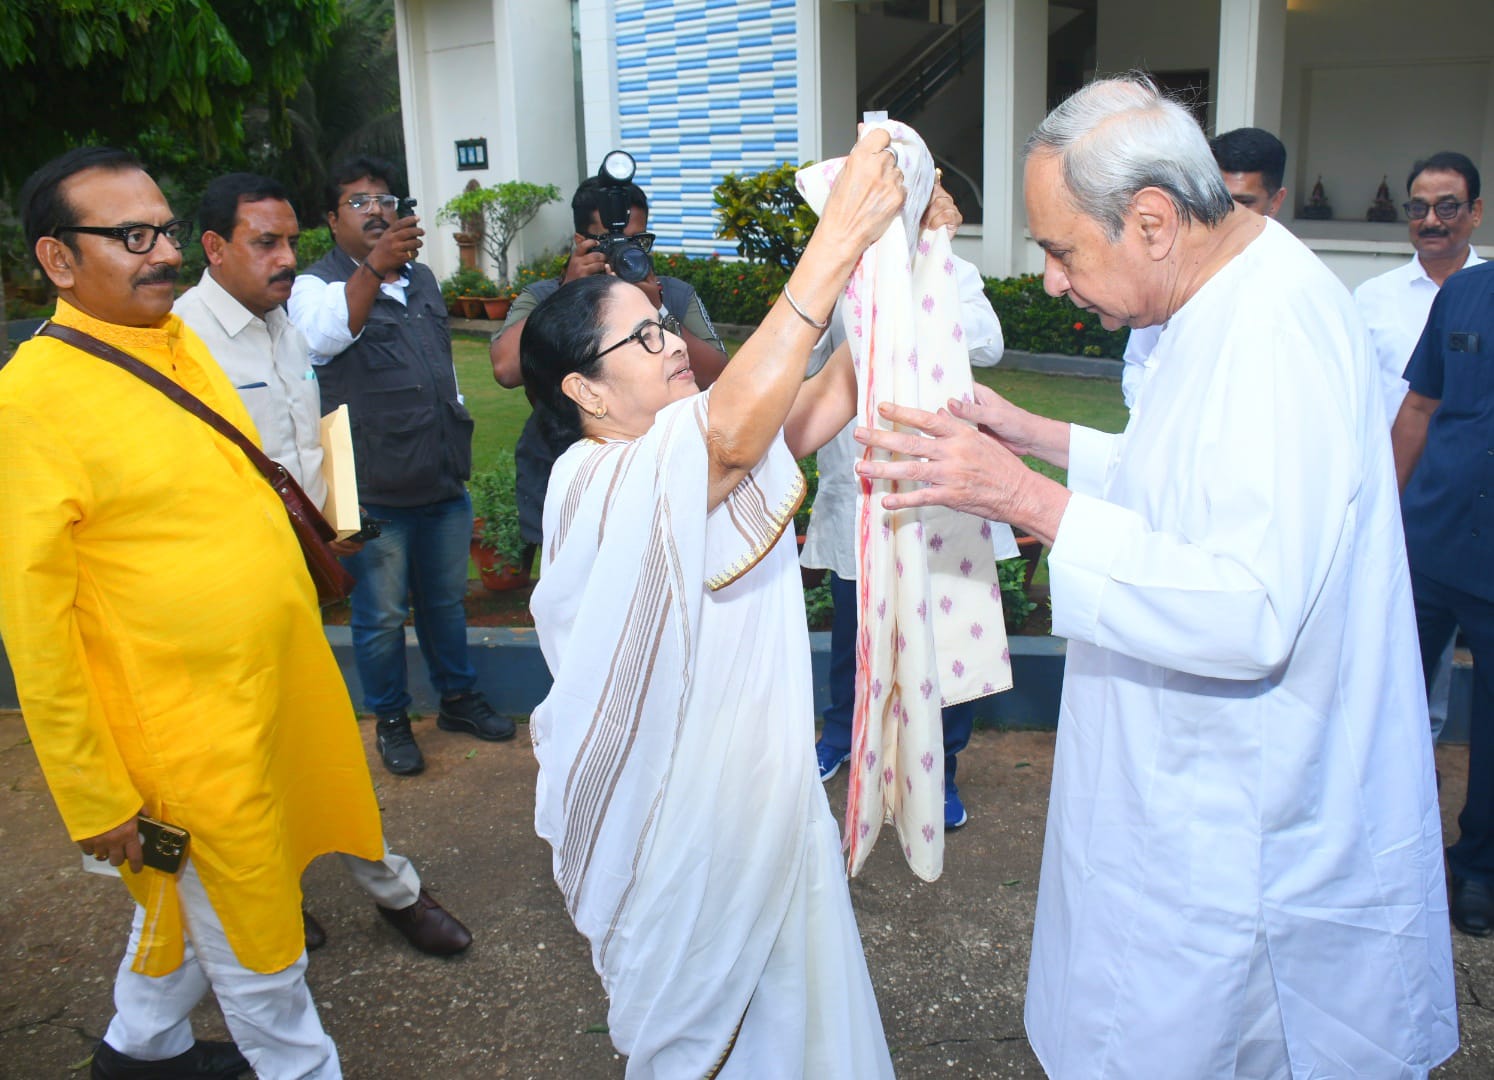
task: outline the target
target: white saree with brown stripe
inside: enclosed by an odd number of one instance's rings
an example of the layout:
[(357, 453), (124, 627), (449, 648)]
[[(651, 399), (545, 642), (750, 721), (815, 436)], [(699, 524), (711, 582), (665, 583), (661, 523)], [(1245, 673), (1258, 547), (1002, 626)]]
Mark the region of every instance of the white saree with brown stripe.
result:
[(709, 392), (664, 408), (649, 433), (633, 442), (577, 442), (554, 466), (545, 507), (543, 569), (531, 606), (554, 687), (533, 715), (531, 728), (538, 765), (536, 829), (552, 846), (555, 877), (609, 995), (609, 1030), (632, 1078), (749, 1077), (890, 1078), (891, 1066), (840, 863), (838, 833), (815, 770), (809, 645), (793, 538), (784, 531), (803, 496), (804, 481), (782, 440), (720, 506), (707, 513), (706, 422)]

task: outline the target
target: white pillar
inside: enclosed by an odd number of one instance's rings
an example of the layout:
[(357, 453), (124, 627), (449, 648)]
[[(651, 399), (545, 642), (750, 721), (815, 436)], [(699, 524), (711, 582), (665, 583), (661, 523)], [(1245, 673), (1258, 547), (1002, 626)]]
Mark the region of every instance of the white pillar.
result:
[(493, 15), (501, 120), (494, 135), (498, 148), (492, 159), (496, 181), (521, 180), (539, 184), (555, 184), (560, 190), (560, 200), (545, 207), (530, 225), (525, 228), (509, 251), (510, 273), (525, 260), (551, 249), (573, 232), (568, 202), (577, 184), (575, 87), (570, 8), (566, 0), (494, 0)]
[(798, 0), (796, 11), (797, 48), (799, 161), (821, 160), (847, 153), (855, 140), (857, 78), (854, 5), (833, 0)]
[[(426, 80), (425, 50), (422, 31), (424, 14), (422, 0), (395, 0), (395, 33), (400, 90), (402, 130), (406, 154), (406, 176), (408, 193), (419, 192), (423, 195), (427, 188), (426, 177), (435, 175), (432, 143), (423, 136), (430, 130), (428, 113), (429, 95)], [(444, 277), (454, 269), (455, 258), (447, 259), (443, 249), (426, 250), (425, 257), (438, 277)], [(418, 208), (428, 230), (433, 230), (436, 206), (425, 205), (431, 201), (426, 195)], [(303, 216), (308, 208), (301, 208)]]
[(1220, 133), (1243, 127), (1259, 127), (1279, 135), (1281, 130), (1286, 13), (1287, 0), (1220, 0), (1219, 55), (1216, 93), (1215, 130)]
[[(576, 142), (569, 5), (566, 0), (484, 0), (480, 3), (455, 4), (432, 0), (396, 0), (395, 13), (403, 128), (410, 193), (419, 199), (418, 211), (427, 234), (424, 258), (440, 278), (457, 268), (457, 252), (450, 225), (436, 225), (439, 208), (474, 178), (482, 186), (512, 180), (557, 184), (567, 201), (576, 184)], [(554, 246), (571, 232), (569, 207), (563, 202), (547, 207), (508, 251), (511, 270), (524, 259)], [(454, 143), (469, 138), (487, 139), (488, 168), (459, 170)]]
[(606, 153), (620, 146), (620, 127), (615, 8), (613, 0), (579, 0), (578, 14), (581, 54), (585, 163), (586, 175), (594, 175)]
[(1022, 145), (1046, 113), (1048, 0), (986, 0), (983, 180), (984, 217), (981, 268), (988, 276), (1007, 276), (1025, 271), (1025, 210), (1022, 187)]

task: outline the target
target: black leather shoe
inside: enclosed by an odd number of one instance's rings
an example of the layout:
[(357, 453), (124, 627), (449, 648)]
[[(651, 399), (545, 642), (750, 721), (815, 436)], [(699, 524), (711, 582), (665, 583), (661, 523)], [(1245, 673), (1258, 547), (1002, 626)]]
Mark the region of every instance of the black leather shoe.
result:
[(467, 928), (441, 906), (427, 890), (422, 887), (417, 902), (405, 908), (396, 910), (379, 906), (379, 913), (389, 922), (417, 949), (430, 955), (449, 956), (462, 952), (470, 946), (473, 938)]
[(94, 1080), (175, 1080), (179, 1078), (211, 1078), (215, 1080), (232, 1080), (250, 1071), (250, 1065), (233, 1043), (198, 1040), (187, 1052), (172, 1058), (152, 1061), (133, 1058), (118, 1051), (101, 1040), (93, 1054), (90, 1076)]
[(516, 732), (516, 726), (513, 720), (497, 714), (479, 691), (473, 691), (442, 699), (437, 722), (439, 727), (445, 730), (470, 734), (487, 741), (502, 741), (512, 738)]
[(421, 772), (425, 766), (425, 761), (412, 733), (408, 714), (402, 713), (395, 717), (378, 718), (376, 726), (377, 746), (382, 761), (387, 770), (397, 775), (412, 775)]
[(1450, 904), (1451, 921), (1456, 929), (1469, 936), (1484, 937), (1494, 931), (1494, 888), (1484, 883), (1453, 877)]
[(302, 911), (305, 946), (308, 952), (318, 949), (326, 944), (327, 936), (324, 928), (314, 916), (303, 906)]

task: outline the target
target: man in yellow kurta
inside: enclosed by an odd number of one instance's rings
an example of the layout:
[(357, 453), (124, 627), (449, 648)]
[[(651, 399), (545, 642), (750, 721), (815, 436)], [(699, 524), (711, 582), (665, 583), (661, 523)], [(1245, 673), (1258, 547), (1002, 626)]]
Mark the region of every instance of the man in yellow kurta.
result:
[[(312, 583), (279, 498), (238, 448), (139, 378), (52, 337), (39, 337), (21, 346), (0, 377), (0, 627), (33, 744), (68, 831), (86, 852), (117, 865), (140, 907), (116, 987), (117, 1013), (95, 1055), (93, 1076), (234, 1076), (246, 1066), (231, 1045), (194, 1042), (186, 1014), (211, 984), (240, 1050), (261, 1077), (337, 1077), (341, 1069), (305, 985), (298, 877), (312, 857), (335, 850), (377, 859), (382, 853), (377, 805), (345, 687), (322, 632)], [(195, 335), (170, 313), (184, 231), (151, 178), (126, 153), (89, 147), (51, 161), (28, 180), (19, 200), (28, 243), (60, 294), (54, 321), (98, 337), (173, 379), (247, 433), (255, 431), (232, 386)], [(190, 831), (187, 867), (175, 877), (141, 865), (136, 816), (141, 813)]]

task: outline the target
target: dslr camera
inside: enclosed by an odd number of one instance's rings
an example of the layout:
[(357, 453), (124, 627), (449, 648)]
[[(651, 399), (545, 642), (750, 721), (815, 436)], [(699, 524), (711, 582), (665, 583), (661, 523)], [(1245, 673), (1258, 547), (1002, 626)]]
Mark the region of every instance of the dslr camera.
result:
[(652, 233), (645, 232), (629, 236), (624, 234), (631, 214), (631, 202), (628, 191), (636, 171), (636, 162), (629, 153), (615, 149), (605, 156), (597, 176), (601, 186), (601, 219), (607, 233), (598, 240), (598, 249), (615, 275), (623, 281), (635, 284), (647, 278), (653, 270), (651, 254), (654, 238)]

